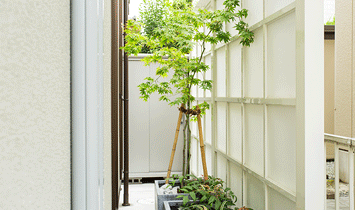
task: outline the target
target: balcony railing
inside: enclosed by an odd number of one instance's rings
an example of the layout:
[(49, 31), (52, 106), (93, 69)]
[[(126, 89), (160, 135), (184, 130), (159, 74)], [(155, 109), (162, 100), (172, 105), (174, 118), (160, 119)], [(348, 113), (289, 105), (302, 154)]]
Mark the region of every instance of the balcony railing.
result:
[(342, 150), (347, 150), (348, 160), (348, 170), (347, 170), (349, 174), (349, 204), (350, 210), (354, 210), (354, 156), (355, 138), (352, 138), (335, 135), (325, 133), (324, 135), (325, 147), (326, 149), (326, 143), (330, 144), (328, 143), (334, 144), (334, 153), (335, 175), (335, 210), (339, 210), (340, 209), (339, 182), (340, 175), (339, 174), (339, 170), (340, 160), (339, 156), (340, 146)]

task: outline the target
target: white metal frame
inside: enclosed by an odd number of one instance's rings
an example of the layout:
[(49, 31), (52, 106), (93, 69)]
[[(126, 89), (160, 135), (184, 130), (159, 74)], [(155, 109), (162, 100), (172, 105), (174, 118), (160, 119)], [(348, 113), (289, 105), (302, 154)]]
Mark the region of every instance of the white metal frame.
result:
[[(247, 205), (246, 181), (245, 180), (247, 175), (253, 176), (264, 184), (265, 192), (265, 209), (268, 209), (268, 188), (273, 189), (290, 200), (296, 203), (297, 209), (324, 209), (325, 183), (324, 173), (319, 173), (316, 168), (306, 168), (313, 164), (305, 164), (309, 161), (313, 161), (310, 153), (306, 153), (306, 148), (311, 148), (314, 144), (320, 146), (316, 152), (320, 152), (318, 161), (323, 161), (324, 149), (322, 121), (323, 117), (323, 99), (322, 101), (323, 76), (323, 72), (315, 72), (323, 69), (323, 50), (322, 46), (318, 49), (314, 48), (320, 43), (324, 43), (319, 41), (315, 44), (309, 43), (312, 39), (323, 37), (323, 35), (317, 36), (311, 32), (322, 33), (323, 29), (319, 31), (319, 27), (323, 27), (323, 22), (317, 21), (323, 17), (323, 3), (319, 1), (312, 3), (305, 3), (305, 0), (297, 0), (271, 15), (266, 17), (265, 6), (267, 0), (263, 0), (263, 19), (250, 27), (251, 31), (261, 28), (263, 32), (263, 75), (264, 85), (262, 98), (249, 98), (245, 97), (244, 83), (242, 78), (241, 91), (241, 98), (229, 97), (229, 76), (228, 56), (229, 46), (232, 42), (239, 41), (237, 35), (233, 37), (229, 43), (221, 43), (216, 46), (211, 46), (211, 51), (205, 52), (204, 57), (211, 56), (212, 81), (217, 81), (217, 73), (216, 50), (226, 47), (226, 97), (217, 97), (216, 87), (215, 83), (210, 97), (206, 97), (206, 92), (203, 96), (197, 95), (196, 101), (206, 101), (211, 104), (212, 114), (212, 135), (211, 144), (205, 143), (206, 147), (212, 150), (212, 167), (213, 175), (217, 175), (217, 155), (224, 157), (227, 161), (227, 185), (230, 184), (229, 166), (233, 164), (237, 166), (243, 170), (243, 198), (237, 197), (243, 200), (243, 205)], [(216, 130), (217, 126), (217, 122), (216, 118), (217, 112), (217, 102), (226, 102), (227, 106), (226, 110), (228, 114), (228, 104), (233, 103), (241, 104), (242, 108), (242, 119), (245, 119), (244, 105), (249, 104), (263, 105), (264, 114), (264, 132), (264, 170), (263, 174), (257, 173), (244, 164), (245, 159), (243, 150), (245, 140), (244, 127), (242, 130), (242, 162), (237, 161), (228, 154), (229, 149), (228, 126), (229, 118), (227, 113), (226, 139), (227, 153), (219, 150), (216, 144), (217, 134)], [(297, 136), (297, 177), (296, 184), (297, 192), (282, 187), (267, 177), (267, 148), (267, 115), (266, 111), (268, 105), (275, 105), (296, 107), (296, 113), (298, 126), (297, 133), (302, 133), (302, 136)], [(296, 67), (296, 88), (298, 99), (294, 98), (267, 98), (266, 95), (266, 45), (267, 25), (291, 13), (296, 13), (296, 46)], [(216, 0), (199, 0), (198, 7), (210, 7), (213, 11), (216, 7)], [(315, 200), (306, 200), (305, 196), (312, 191), (311, 185), (314, 191), (318, 190)], [(306, 123), (313, 122), (315, 118), (318, 120), (318, 126), (314, 126), (315, 132), (308, 130), (312, 127), (306, 127)], [(315, 61), (311, 62), (309, 58), (306, 59), (309, 53), (315, 53)], [(304, 90), (316, 86), (313, 92), (306, 93)], [(245, 77), (243, 70), (243, 62), (241, 62), (241, 78)], [(315, 180), (316, 186), (312, 184), (307, 186), (308, 180)], [(305, 19), (306, 14), (313, 18), (317, 16), (314, 20)], [(298, 173), (303, 168), (308, 170), (305, 174)], [(311, 69), (314, 65), (318, 65), (314, 72)], [(242, 47), (241, 59), (243, 60), (243, 49)], [(316, 140), (311, 142), (311, 135)], [(315, 79), (312, 76), (316, 75), (320, 77)], [(321, 167), (322, 172), (324, 163), (322, 162)], [(315, 113), (309, 114), (310, 109)], [(246, 122), (242, 121), (242, 128)], [(206, 120), (204, 117), (204, 123), (206, 126)], [(321, 198), (322, 204), (318, 202)], [(307, 78), (312, 78), (312, 82)], [(315, 28), (312, 32), (311, 27)], [(314, 198), (315, 194), (310, 197)], [(313, 111), (317, 107), (318, 110)], [(199, 134), (195, 133), (195, 137)], [(318, 186), (324, 190), (320, 190)]]
[(71, 91), (72, 123), (72, 209), (76, 210), (81, 209), (93, 209), (91, 210), (103, 209), (103, 0), (83, 0), (79, 1), (71, 1), (71, 17), (72, 21), (71, 30), (72, 31), (71, 38), (71, 80), (72, 84)]

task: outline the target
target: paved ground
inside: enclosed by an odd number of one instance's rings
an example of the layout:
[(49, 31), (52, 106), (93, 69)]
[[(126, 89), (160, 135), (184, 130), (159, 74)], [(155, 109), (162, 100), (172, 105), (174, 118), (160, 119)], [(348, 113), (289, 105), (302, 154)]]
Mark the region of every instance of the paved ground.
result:
[[(150, 183), (146, 184), (130, 184), (129, 189), (129, 201), (131, 205), (129, 206), (122, 206), (123, 200), (123, 192), (122, 190), (120, 194), (120, 210), (155, 210), (154, 191), (154, 184)], [(349, 208), (349, 198), (347, 197), (340, 197), (340, 210), (348, 210)], [(328, 199), (327, 202), (327, 210), (335, 210), (335, 200), (333, 199)], [(123, 191), (123, 186), (122, 185), (122, 189)]]
[[(340, 208), (338, 209), (343, 210), (348, 210), (349, 208), (349, 197), (340, 197), (339, 204), (340, 204)], [(327, 202), (327, 210), (330, 210), (335, 209), (335, 200), (333, 199), (328, 199)]]
[(122, 190), (120, 194), (120, 207), (119, 205), (120, 210), (155, 210), (154, 186), (154, 184), (152, 183), (146, 183), (144, 184), (130, 184), (129, 187), (129, 200), (130, 206), (122, 206), (123, 200), (123, 184), (122, 186)]
[[(340, 201), (339, 202), (340, 206), (340, 210), (348, 210), (349, 208), (349, 197), (340, 197)], [(327, 202), (327, 210), (333, 210), (333, 209), (335, 210), (335, 200), (333, 199), (328, 199)]]

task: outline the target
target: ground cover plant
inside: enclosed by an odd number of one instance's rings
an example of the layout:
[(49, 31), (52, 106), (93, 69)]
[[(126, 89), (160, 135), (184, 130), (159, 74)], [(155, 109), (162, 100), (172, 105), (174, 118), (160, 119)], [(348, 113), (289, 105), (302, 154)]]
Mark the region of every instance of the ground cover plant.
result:
[(178, 209), (183, 210), (236, 210), (238, 209), (253, 210), (245, 207), (239, 208), (235, 207), (237, 198), (229, 187), (225, 188), (224, 183), (221, 179), (211, 176), (209, 176), (207, 180), (202, 177), (197, 177), (193, 175), (180, 176), (174, 175), (170, 180), (170, 182), (173, 186), (176, 179), (179, 179), (181, 183), (184, 183), (184, 185), (180, 190), (181, 193), (186, 193), (190, 195), (194, 202), (190, 202), (189, 197), (185, 195), (180, 195), (176, 198), (183, 198), (183, 205)]
[[(228, 43), (231, 39), (231, 34), (224, 30), (224, 24), (232, 21), (236, 21), (235, 30), (237, 30), (240, 42), (243, 46), (249, 46), (254, 40), (254, 34), (249, 30), (248, 25), (243, 19), (249, 15), (246, 9), (237, 9), (240, 5), (239, 0), (225, 0), (223, 4), (225, 8), (221, 10), (209, 11), (205, 9), (195, 10), (190, 0), (145, 0), (148, 10), (141, 9), (142, 17), (137, 20), (129, 20), (126, 25), (125, 30), (125, 37), (126, 43), (124, 49), (126, 53), (136, 55), (145, 49), (151, 53), (143, 59), (146, 65), (153, 63), (157, 63), (161, 66), (157, 68), (155, 77), (147, 77), (144, 82), (139, 85), (140, 93), (143, 100), (147, 101), (153, 92), (161, 95), (159, 100), (168, 102), (172, 106), (181, 105), (180, 109), (184, 111), (186, 118), (186, 123), (184, 128), (183, 175), (189, 174), (191, 154), (191, 139), (190, 120), (196, 120), (196, 114), (205, 114), (205, 110), (209, 108), (209, 104), (205, 102), (198, 104), (198, 109), (191, 104), (196, 100), (191, 93), (192, 87), (197, 87), (211, 92), (213, 80), (200, 79), (196, 76), (207, 71), (211, 68), (203, 62), (203, 57), (206, 52), (206, 44), (216, 45), (221, 42)], [(151, 1), (159, 2), (159, 6), (158, 10), (163, 12), (150, 12), (149, 8), (154, 8), (158, 5)], [(199, 55), (195, 57), (189, 56), (194, 48), (198, 48)], [(161, 80), (169, 76), (169, 80)], [(204, 27), (204, 31), (200, 30)]]

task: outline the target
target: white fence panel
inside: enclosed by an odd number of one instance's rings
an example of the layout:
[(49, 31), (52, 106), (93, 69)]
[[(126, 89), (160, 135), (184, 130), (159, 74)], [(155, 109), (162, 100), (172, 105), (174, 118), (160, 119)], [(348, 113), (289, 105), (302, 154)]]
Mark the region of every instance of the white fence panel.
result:
[(229, 111), (228, 115), (227, 115), (229, 119), (228, 124), (228, 129), (229, 133), (228, 136), (229, 142), (228, 149), (229, 147), (228, 155), (229, 155), (236, 160), (241, 163), (242, 161), (242, 107), (240, 104), (234, 103), (229, 103)]
[(264, 171), (264, 124), (263, 117), (264, 113), (263, 106), (259, 105), (245, 105), (245, 119), (244, 117), (245, 122), (244, 133), (245, 131), (244, 140), (245, 138), (244, 145), (244, 164), (257, 173), (263, 177)]
[(296, 116), (295, 108), (291, 106), (271, 106), (267, 106), (267, 151), (267, 156), (266, 160), (267, 164), (267, 177), (273, 181), (290, 190), (294, 192), (296, 191), (296, 126), (295, 118)]
[(263, 87), (264, 83), (263, 74), (263, 30), (260, 28), (254, 31), (255, 40), (254, 43), (252, 43), (250, 48), (248, 47), (243, 48), (243, 52), (244, 63), (243, 61), (244, 85), (245, 91), (244, 93), (246, 97), (263, 98)]
[(226, 153), (226, 124), (227, 120), (226, 115), (227, 103), (223, 102), (218, 102), (217, 105), (217, 134), (216, 143), (217, 141), (216, 147), (221, 151), (225, 153)]
[[(214, 79), (214, 84), (212, 93), (199, 94), (198, 101), (207, 100), (211, 105), (211, 111), (204, 117), (207, 157), (210, 153), (212, 169), (208, 167), (209, 173), (222, 177), (238, 196), (238, 206), (244, 205), (258, 210), (269, 209), (296, 209), (296, 200), (299, 209), (307, 209), (313, 205), (318, 205), (318, 199), (325, 191), (316, 187), (321, 193), (309, 207), (305, 207), (309, 183), (305, 183), (308, 178), (303, 177), (296, 169), (296, 165), (306, 169), (306, 162), (301, 162), (311, 160), (311, 155), (304, 149), (311, 145), (309, 136), (318, 137), (314, 140), (317, 146), (323, 137), (318, 135), (320, 130), (313, 131), (304, 123), (312, 120), (308, 113), (307, 120), (297, 125), (306, 115), (306, 110), (311, 110), (315, 105), (307, 104), (309, 99), (304, 100), (306, 93), (304, 88), (312, 83), (305, 83), (305, 76), (297, 71), (309, 73), (314, 71), (309, 66), (321, 63), (323, 52), (319, 46), (319, 59), (314, 62), (307, 57), (307, 64), (303, 63), (306, 57), (306, 53), (315, 52), (314, 42), (308, 41), (309, 45), (305, 49), (305, 14), (311, 11), (305, 8), (313, 8), (316, 15), (321, 15), (319, 11), (323, 11), (322, 4), (305, 2), (304, 0), (287, 0), (283, 1), (271, 0), (242, 0), (241, 7), (249, 10), (249, 15), (246, 20), (255, 34), (255, 42), (249, 47), (241, 47), (238, 37), (234, 37), (231, 42), (210, 47), (205, 55), (205, 63), (211, 66), (212, 72), (208, 72), (203, 76), (207, 79)], [(213, 10), (223, 8), (222, 0), (210, 0), (209, 8)], [(311, 27), (307, 25), (307, 40), (313, 40)], [(224, 27), (234, 35), (233, 26), (230, 22)], [(322, 73), (316, 72), (324, 66), (320, 66), (313, 74), (322, 77)], [(309, 96), (319, 91), (316, 95), (322, 95), (321, 89), (316, 89)], [(313, 121), (318, 115), (318, 111), (312, 111)], [(304, 65), (306, 70), (296, 66), (296, 61), (300, 65)], [(300, 98), (296, 101), (296, 89)], [(315, 33), (324, 32), (315, 28)], [(300, 31), (296, 34), (296, 24)], [(317, 119), (322, 125), (322, 118)], [(321, 41), (316, 43), (324, 43), (320, 35)], [(296, 42), (303, 46), (297, 47)], [(305, 156), (298, 159), (297, 155)], [(318, 156), (323, 159), (323, 153)], [(309, 180), (317, 179), (311, 176)], [(302, 88), (297, 91), (296, 86)], [(296, 198), (296, 191), (300, 192)], [(323, 113), (320, 107), (319, 113)], [(312, 203), (309, 199), (308, 204)]]
[[(158, 64), (153, 64), (150, 66), (145, 66), (141, 59), (147, 55), (141, 54), (136, 57), (129, 57), (130, 72), (129, 73), (129, 107), (129, 113), (130, 119), (129, 123), (130, 159), (130, 178), (153, 177), (162, 177), (166, 175), (172, 149), (179, 112), (176, 106), (169, 106), (167, 102), (159, 100), (160, 95), (153, 93), (147, 103), (139, 98), (140, 92), (137, 86), (143, 82), (145, 78), (149, 76), (155, 79), (155, 74)], [(185, 123), (180, 126), (180, 132), (173, 164), (172, 169), (172, 174), (181, 174), (182, 168), (183, 133), (183, 131)], [(159, 81), (168, 80), (171, 75), (167, 78), (163, 78)]]

